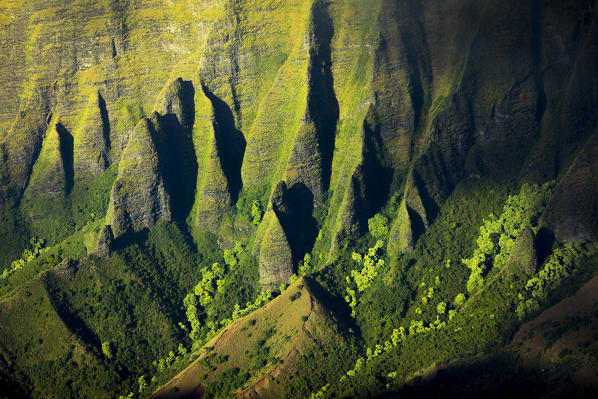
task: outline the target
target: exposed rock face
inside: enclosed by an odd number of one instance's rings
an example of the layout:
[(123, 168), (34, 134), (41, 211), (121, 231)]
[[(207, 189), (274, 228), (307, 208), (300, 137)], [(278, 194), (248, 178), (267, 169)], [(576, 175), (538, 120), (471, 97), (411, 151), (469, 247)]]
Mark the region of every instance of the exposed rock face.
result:
[(32, 172), (28, 187), (26, 193), (26, 197), (30, 199), (36, 199), (41, 196), (58, 197), (66, 195), (72, 184), (72, 136), (66, 130), (62, 124), (58, 121), (59, 117), (55, 116), (48, 127), (38, 159)]
[(112, 256), (113, 246), (114, 237), (112, 229), (110, 225), (106, 225), (100, 233), (96, 247), (96, 252), (95, 252), (97, 256), (103, 259), (107, 259)]
[(268, 288), (275, 288), (281, 283), (287, 283), (294, 270), (293, 257), (288, 238), (280, 222), (278, 215), (274, 212), (262, 243), (260, 251), (259, 264), (260, 282), (263, 287)]
[(299, 183), (305, 184), (315, 197), (321, 197), (329, 185), (335, 137), (336, 125), (339, 114), (339, 107), (334, 91), (334, 86), (332, 72), (331, 50), (330, 46), (334, 30), (331, 19), (328, 13), (328, 5), (323, 2), (317, 1), (312, 4), (309, 43), (308, 87), (305, 116), (297, 132), (293, 149), (287, 165), (285, 179), (290, 186)]
[(412, 250), (418, 238), (425, 230), (428, 226), (428, 216), (430, 212), (425, 206), (413, 173), (408, 177), (403, 199), (400, 205), (395, 219), (391, 228), (389, 243), (389, 250), (391, 253), (402, 252), (408, 252)]
[(232, 201), (229, 189), (229, 185), (223, 170), (215, 135), (213, 133), (209, 146), (208, 160), (206, 164), (206, 172), (209, 177), (205, 179), (200, 196), (200, 200), (197, 217), (197, 223), (206, 227), (212, 231), (217, 231), (223, 217), (230, 209)]
[[(219, 12), (220, 1), (198, 0), (182, 8), (173, 2), (167, 4), (136, 0), (125, 3), (110, 2), (49, 0), (41, 2), (35, 1), (3, 2), (0, 6), (0, 71), (0, 137), (6, 156), (6, 162), (0, 162), (1, 175), (7, 176), (7, 184), (0, 185), (0, 202), (14, 204), (21, 198), (42, 143), (47, 117), (50, 113), (61, 114), (64, 127), (74, 134), (91, 94), (101, 89), (111, 121), (110, 144), (110, 163), (117, 163), (136, 124), (145, 114), (142, 109), (151, 110), (173, 66), (202, 47)], [(189, 74), (196, 72), (196, 65), (188, 65)]]
[(415, 236), (412, 225), (412, 216), (410, 216), (409, 210), (405, 201), (401, 201), (397, 216), (391, 228), (389, 239), (389, 253), (404, 252), (408, 252), (414, 249)]
[(76, 180), (87, 180), (101, 175), (107, 167), (109, 162), (110, 136), (110, 124), (104, 100), (99, 92), (96, 92), (91, 95), (87, 106), (83, 114), (82, 121), (76, 129), (74, 135), (74, 174)]
[(259, 249), (259, 261), (260, 283), (264, 286), (276, 286), (281, 283), (288, 281), (294, 270), (294, 256), (291, 242), (295, 240), (295, 226), (293, 223), (291, 211), (289, 205), (287, 185), (283, 180), (276, 185), (271, 197), (269, 205), (263, 220), (267, 223), (266, 230)]
[(156, 111), (162, 115), (172, 114), (175, 115), (180, 125), (185, 129), (190, 131), (193, 126), (195, 114), (194, 101), (194, 88), (192, 82), (186, 81), (179, 77), (166, 86), (161, 95), (161, 99), (160, 103), (156, 105)]
[(367, 229), (367, 224), (368, 212), (366, 204), (367, 195), (363, 169), (363, 165), (359, 165), (355, 171), (352, 177), (344, 199), (338, 221), (338, 230), (335, 238), (334, 247), (338, 246), (343, 240), (348, 239), (356, 238), (363, 234)]
[(313, 194), (304, 184), (298, 183), (288, 188), (286, 182), (282, 181), (277, 184), (272, 193), (270, 203), (263, 220), (268, 224), (259, 249), (260, 281), (265, 284), (288, 282), (288, 277), (294, 272), (294, 268), (298, 261), (303, 258), (304, 254), (311, 251), (317, 234), (316, 223), (312, 216), (313, 206)]
[(168, 84), (161, 94), (161, 100), (156, 106), (152, 117), (156, 133), (154, 139), (166, 188), (171, 198), (171, 205), (173, 220), (184, 220), (191, 210), (195, 197), (195, 186), (189, 182), (197, 182), (198, 163), (191, 132), (194, 126), (195, 106), (195, 89), (192, 82), (178, 78)]
[(598, 240), (598, 132), (595, 132), (585, 144), (566, 174), (561, 179), (540, 220), (540, 225), (549, 229), (559, 241)]
[(300, 182), (304, 183), (316, 196), (321, 196), (324, 190), (323, 181), (323, 162), (322, 153), (318, 141), (318, 132), (315, 124), (312, 120), (311, 122), (303, 123), (298, 130), (294, 145), (285, 175), (285, 180), (292, 184)]
[(512, 273), (522, 272), (526, 275), (530, 276), (535, 273), (538, 265), (538, 260), (536, 248), (534, 241), (534, 236), (533, 232), (529, 226), (527, 226), (521, 230), (512, 248), (511, 253), (504, 268)]
[(390, 175), (388, 170), (383, 167), (381, 162), (384, 157), (384, 151), (380, 134), (380, 125), (371, 105), (363, 123), (361, 137), (361, 161), (354, 171), (343, 200), (337, 221), (337, 231), (334, 242), (333, 247), (337, 246), (345, 239), (355, 239), (368, 231), (368, 219), (376, 213), (386, 200)]
[(119, 165), (119, 171), (118, 176), (113, 186), (107, 216), (107, 224), (111, 225), (115, 236), (120, 236), (124, 233), (137, 231), (154, 226), (159, 220), (171, 220), (170, 197), (166, 190), (164, 183), (154, 139), (156, 132), (157, 115), (155, 114), (149, 119), (143, 119), (136, 127), (130, 138)]

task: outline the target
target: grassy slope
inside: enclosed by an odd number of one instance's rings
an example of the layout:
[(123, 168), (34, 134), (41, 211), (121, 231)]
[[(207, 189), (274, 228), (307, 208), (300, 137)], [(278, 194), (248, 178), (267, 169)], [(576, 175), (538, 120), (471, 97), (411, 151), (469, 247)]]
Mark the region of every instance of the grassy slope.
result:
[[(77, 273), (69, 273), (55, 266), (64, 255), (59, 246), (48, 251), (10, 276), (10, 284), (3, 286), (0, 316), (0, 340), (2, 347), (2, 370), (15, 370), (14, 378), (18, 384), (28, 389), (32, 397), (66, 397), (74, 395), (80, 397), (114, 397), (126, 390), (134, 390), (135, 376), (150, 371), (152, 361), (164, 357), (186, 339), (177, 323), (185, 318), (181, 308), (182, 299), (194, 282), (200, 279), (198, 263), (210, 264), (221, 260), (213, 242), (205, 239), (199, 253), (192, 249), (187, 238), (174, 225), (163, 223), (150, 232), (146, 238), (119, 251), (109, 261), (87, 256), (76, 267)], [(107, 359), (100, 348), (105, 341), (110, 343), (114, 357)], [(32, 276), (49, 267), (54, 269), (44, 272), (31, 281)]]
[[(64, 322), (56, 311), (42, 279), (35, 279), (23, 290), (0, 304), (1, 363), (17, 371), (12, 377), (34, 395), (55, 398), (68, 397), (73, 391), (84, 397), (110, 398), (110, 379), (115, 378), (106, 365)], [(96, 371), (83, 373), (76, 372), (81, 368)], [(57, 384), (57, 381), (66, 381), (70, 379), (70, 384)]]
[[(352, 343), (343, 334), (335, 318), (318, 299), (311, 288), (314, 282), (306, 279), (299, 279), (282, 294), (266, 306), (239, 320), (227, 328), (200, 349), (200, 357), (170, 382), (150, 397), (155, 398), (179, 398), (193, 396), (205, 391), (211, 397), (228, 397), (235, 394), (245, 397), (268, 397), (305, 396), (327, 377), (331, 377), (342, 372), (343, 363), (338, 360), (341, 353), (350, 358)], [(297, 372), (306, 371), (299, 368), (306, 365), (306, 359), (311, 364), (313, 375), (309, 375), (312, 384), (289, 386), (289, 382), (299, 382), (301, 375), (295, 380)], [(316, 365), (321, 364), (323, 352), (326, 352), (328, 369), (319, 369)], [(236, 389), (235, 383), (240, 383), (240, 390)], [(243, 377), (235, 381), (238, 376)]]
[(579, 397), (594, 397), (598, 390), (596, 375), (598, 364), (598, 354), (595, 336), (598, 330), (598, 277), (594, 267), (590, 269), (590, 279), (571, 295), (555, 304), (522, 325), (507, 344), (498, 351), (435, 364), (412, 374), (407, 380), (407, 385), (397, 392), (397, 397), (427, 398), (448, 392), (452, 393), (447, 397), (471, 398), (486, 395), (517, 397), (568, 398), (572, 395)]

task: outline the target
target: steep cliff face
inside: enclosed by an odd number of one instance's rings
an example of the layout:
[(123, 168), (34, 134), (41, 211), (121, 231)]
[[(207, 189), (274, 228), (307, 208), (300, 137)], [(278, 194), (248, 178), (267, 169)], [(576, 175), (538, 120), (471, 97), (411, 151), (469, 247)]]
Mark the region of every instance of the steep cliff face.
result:
[[(393, 231), (403, 237), (400, 248), (408, 250), (436, 216), (445, 199), (463, 177), (478, 176), (511, 179), (517, 175), (535, 183), (551, 179), (565, 171), (580, 146), (597, 124), (595, 12), (582, 0), (565, 5), (515, 2), (375, 2), (367, 7), (354, 1), (296, 1), (262, 5), (251, 1), (207, 2), (175, 5), (144, 1), (87, 5), (83, 0), (61, 4), (7, 3), (1, 44), (8, 49), (1, 60), (15, 74), (1, 74), (5, 93), (1, 119), (0, 161), (3, 206), (10, 206), (38, 191), (67, 196), (74, 185), (95, 180), (111, 164), (120, 163), (138, 121), (153, 109), (158, 112), (154, 147), (161, 165), (147, 175), (161, 175), (164, 204), (173, 203), (168, 213), (176, 220), (196, 219), (196, 224), (217, 233), (224, 218), (241, 196), (260, 192), (265, 203), (276, 182), (305, 186), (315, 200), (328, 200), (319, 251), (327, 252), (345, 238), (357, 238), (367, 230), (367, 219), (379, 211), (391, 194), (391, 182), (407, 182)], [(269, 216), (256, 234), (256, 254), (270, 222)], [(55, 124), (62, 133), (60, 147), (51, 133)], [(311, 235), (300, 227), (298, 235)]]
[[(388, 256), (395, 259), (414, 250), (441, 214), (446, 201), (464, 179), (513, 187), (523, 182), (538, 183), (558, 179), (557, 188), (542, 217), (538, 237), (527, 228), (518, 236), (509, 265), (518, 272), (533, 273), (536, 264), (534, 241), (553, 236), (557, 241), (598, 240), (597, 182), (598, 72), (598, 12), (593, 1), (385, 0), (124, 0), (12, 0), (0, 2), (0, 215), (0, 237), (0, 273), (34, 235), (47, 240), (51, 248), (66, 238), (81, 258), (91, 251), (108, 260), (120, 236), (153, 228), (161, 221), (174, 221), (192, 239), (201, 234), (215, 235), (224, 249), (241, 240), (258, 265), (261, 288), (272, 288), (287, 282), (308, 253), (315, 269), (335, 259), (344, 244), (368, 237), (368, 220), (381, 212), (389, 219)], [(21, 236), (17, 251), (9, 247)]]
[(550, 230), (559, 241), (575, 242), (581, 240), (594, 241), (598, 239), (596, 228), (598, 221), (598, 135), (596, 131), (587, 141), (562, 179), (549, 203), (541, 221), (542, 225)]
[(144, 228), (152, 228), (159, 220), (170, 220), (172, 216), (170, 196), (167, 192), (155, 143), (160, 132), (156, 127), (160, 115), (154, 114), (148, 119), (142, 119), (131, 135), (120, 162), (118, 176), (112, 188), (107, 216), (106, 215), (107, 224), (111, 226), (116, 237), (125, 233), (140, 231)]
[(110, 124), (107, 113), (105, 101), (99, 92), (91, 94), (87, 107), (82, 116), (82, 120), (75, 130), (73, 147), (74, 169), (73, 171), (76, 179), (81, 180), (92, 179), (99, 176), (105, 171), (109, 164), (110, 138)]

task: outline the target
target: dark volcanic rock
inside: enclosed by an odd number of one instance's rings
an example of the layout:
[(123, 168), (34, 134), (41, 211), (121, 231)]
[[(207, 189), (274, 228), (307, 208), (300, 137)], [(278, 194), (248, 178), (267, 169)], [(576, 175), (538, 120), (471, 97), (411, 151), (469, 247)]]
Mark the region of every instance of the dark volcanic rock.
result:
[(589, 139), (567, 172), (561, 179), (553, 196), (550, 200), (540, 220), (540, 225), (552, 231), (558, 241), (598, 240), (598, 130)]
[(171, 220), (171, 214), (170, 197), (165, 188), (157, 152), (153, 139), (156, 134), (154, 120), (157, 115), (153, 115), (151, 120), (146, 118), (140, 121), (133, 132), (125, 149), (120, 163), (118, 176), (113, 186), (107, 216), (107, 224), (111, 225), (115, 236), (128, 232), (133, 232), (152, 227), (160, 220)]
[(112, 248), (114, 237), (112, 229), (110, 225), (106, 225), (100, 233), (96, 247), (96, 255), (103, 259), (107, 259), (111, 257), (113, 248)]

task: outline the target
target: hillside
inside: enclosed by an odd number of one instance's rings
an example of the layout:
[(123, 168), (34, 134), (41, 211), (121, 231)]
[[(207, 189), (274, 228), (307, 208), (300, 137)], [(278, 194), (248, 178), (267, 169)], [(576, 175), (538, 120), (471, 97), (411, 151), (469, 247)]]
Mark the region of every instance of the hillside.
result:
[[(346, 337), (347, 331), (343, 331), (335, 318), (318, 299), (310, 287), (316, 282), (302, 278), (286, 289), (284, 293), (262, 308), (239, 320), (224, 330), (200, 349), (201, 355), (188, 367), (150, 397), (155, 398), (179, 398), (229, 396), (241, 398), (284, 397), (310, 394), (306, 388), (293, 384), (297, 369), (308, 368), (313, 378), (324, 381), (331, 376), (338, 378), (343, 372), (343, 361), (352, 356), (354, 342)], [(317, 369), (321, 361), (329, 365), (330, 369)]]
[[(564, 394), (581, 391), (598, 372), (592, 355), (581, 355), (595, 347), (592, 306), (576, 317), (573, 311), (595, 273), (598, 235), (598, 15), (593, 1), (383, 0), (0, 0), (0, 397), (62, 398), (157, 397), (354, 397), (440, 395), (445, 379), (424, 388), (417, 379), (437, 369), (460, 382), (476, 372), (489, 373), (498, 382), (485, 388), (487, 395), (501, 394), (501, 380), (510, 388), (555, 386)], [(462, 388), (449, 384), (454, 395), (474, 394), (479, 378)], [(530, 330), (543, 330), (543, 338), (528, 336)], [(527, 370), (515, 378), (507, 369)], [(527, 357), (545, 347), (539, 358)]]

